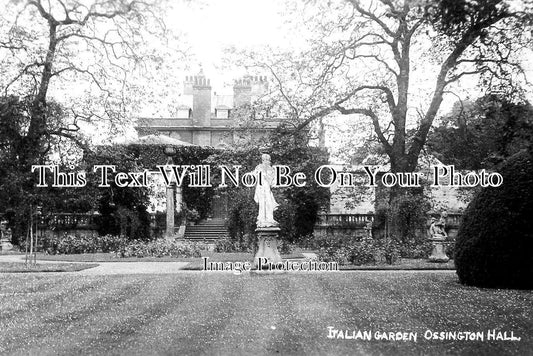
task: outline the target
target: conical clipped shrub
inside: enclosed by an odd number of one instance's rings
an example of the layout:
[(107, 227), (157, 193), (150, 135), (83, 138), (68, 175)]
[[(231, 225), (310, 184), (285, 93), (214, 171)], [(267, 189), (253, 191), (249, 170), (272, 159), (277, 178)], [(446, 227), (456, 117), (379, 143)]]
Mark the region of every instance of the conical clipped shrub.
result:
[(460, 282), (464, 284), (483, 287), (522, 288), (533, 289), (533, 159), (531, 152), (523, 151), (510, 158), (499, 171), (503, 177), (503, 184), (499, 187), (491, 187), (483, 188), (475, 197), (466, 210), (457, 236), (455, 258), (456, 269)]

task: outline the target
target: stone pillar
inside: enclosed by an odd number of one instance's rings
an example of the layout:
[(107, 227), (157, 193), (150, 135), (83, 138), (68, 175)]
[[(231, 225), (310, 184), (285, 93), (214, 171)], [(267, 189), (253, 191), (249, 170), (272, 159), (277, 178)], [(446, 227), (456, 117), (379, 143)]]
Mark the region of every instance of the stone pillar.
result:
[(175, 205), (176, 209), (176, 213), (181, 213), (182, 209), (183, 198), (182, 195), (182, 190), (181, 186), (177, 186), (176, 184)]
[[(166, 226), (165, 237), (168, 239), (173, 239), (175, 236), (175, 223), (174, 218), (176, 206), (175, 201), (176, 187), (177, 183), (171, 181), (169, 185), (167, 185), (166, 192)], [(173, 165), (173, 156), (176, 152), (175, 148), (171, 146), (166, 146), (164, 152), (167, 157), (166, 165), (169, 166)]]
[[(183, 209), (183, 201), (182, 190), (181, 186), (176, 185), (175, 188), (176, 188), (175, 195), (175, 203), (176, 213), (181, 213)], [(180, 239), (184, 238), (185, 232), (185, 220), (183, 216), (182, 215), (180, 225), (177, 230), (177, 232), (174, 237)]]
[(165, 235), (167, 239), (171, 239), (174, 235), (174, 224), (175, 202), (174, 198), (176, 183), (172, 183), (166, 187), (166, 231)]
[(253, 267), (256, 268), (258, 267), (259, 258), (266, 258), (268, 262), (273, 263), (282, 262), (281, 256), (277, 248), (278, 243), (278, 239), (280, 228), (276, 227), (262, 227), (256, 229), (258, 240), (258, 249), (254, 259)]

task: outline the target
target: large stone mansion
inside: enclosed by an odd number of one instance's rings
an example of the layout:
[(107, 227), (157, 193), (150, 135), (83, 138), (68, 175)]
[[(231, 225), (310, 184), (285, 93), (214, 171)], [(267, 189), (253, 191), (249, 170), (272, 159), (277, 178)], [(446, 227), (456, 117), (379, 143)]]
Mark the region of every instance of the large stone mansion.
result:
[(159, 118), (140, 118), (136, 128), (140, 136), (154, 133), (166, 135), (179, 140), (201, 146), (208, 146), (219, 148), (236, 143), (241, 138), (251, 135), (255, 138), (263, 136), (267, 132), (278, 126), (279, 120), (268, 119), (261, 121), (259, 126), (243, 128), (239, 125), (234, 114), (236, 110), (251, 105), (254, 101), (267, 93), (268, 87), (267, 77), (261, 76), (246, 76), (236, 81), (233, 86), (233, 95), (218, 95), (212, 91), (210, 80), (201, 72), (196, 76), (186, 76), (183, 87), (183, 94), (176, 100), (177, 108), (175, 117)]

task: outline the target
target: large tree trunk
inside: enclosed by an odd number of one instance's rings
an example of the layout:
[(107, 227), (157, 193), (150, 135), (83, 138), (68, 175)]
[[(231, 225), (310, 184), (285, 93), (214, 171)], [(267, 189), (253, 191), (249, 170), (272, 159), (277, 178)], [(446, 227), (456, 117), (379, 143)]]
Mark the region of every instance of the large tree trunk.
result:
[[(407, 208), (401, 206), (406, 202), (413, 199), (419, 201), (423, 195), (423, 188), (416, 187), (412, 188), (395, 185), (388, 189), (388, 198), (387, 231), (388, 237), (399, 241), (405, 243), (417, 233), (419, 226), (405, 226), (405, 218), (400, 215), (405, 213)], [(393, 155), (390, 157), (391, 173), (414, 172), (417, 166), (418, 157), (399, 151), (393, 151)], [(419, 208), (423, 208), (421, 205)]]
[(20, 162), (22, 169), (31, 169), (31, 165), (37, 163), (41, 160), (42, 152), (42, 143), (43, 137), (46, 133), (47, 113), (47, 97), (50, 81), (53, 75), (53, 63), (57, 48), (57, 24), (50, 20), (49, 21), (48, 49), (41, 74), (39, 86), (36, 94), (33, 98), (29, 106), (29, 110), (30, 122), (28, 132), (21, 145)]

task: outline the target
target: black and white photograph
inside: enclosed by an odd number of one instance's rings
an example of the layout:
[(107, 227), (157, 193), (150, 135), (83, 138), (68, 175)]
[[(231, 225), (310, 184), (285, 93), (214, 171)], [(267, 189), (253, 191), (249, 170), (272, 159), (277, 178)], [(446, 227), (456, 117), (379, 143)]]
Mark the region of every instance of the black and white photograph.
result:
[(533, 0), (0, 0), (0, 355), (533, 355)]

